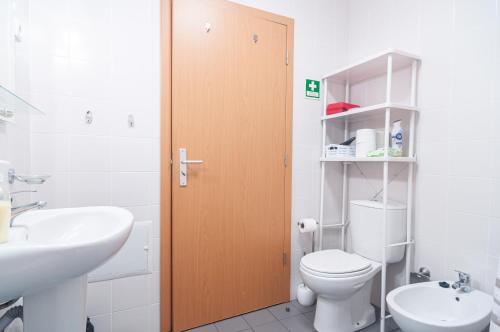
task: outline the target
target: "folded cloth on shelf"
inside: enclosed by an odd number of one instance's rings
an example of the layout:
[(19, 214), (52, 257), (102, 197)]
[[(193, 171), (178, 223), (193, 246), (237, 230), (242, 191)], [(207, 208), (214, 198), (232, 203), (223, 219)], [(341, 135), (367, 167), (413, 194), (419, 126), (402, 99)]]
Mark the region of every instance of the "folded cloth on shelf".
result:
[[(384, 148), (380, 148), (369, 152), (367, 156), (370, 157), (381, 157), (385, 156), (385, 150)], [(402, 157), (402, 152), (403, 151), (392, 148), (388, 148), (388, 156), (391, 157)]]
[(497, 274), (495, 283), (494, 294), (494, 302), (492, 310), (490, 329), (490, 332), (500, 332), (500, 261), (499, 259)]

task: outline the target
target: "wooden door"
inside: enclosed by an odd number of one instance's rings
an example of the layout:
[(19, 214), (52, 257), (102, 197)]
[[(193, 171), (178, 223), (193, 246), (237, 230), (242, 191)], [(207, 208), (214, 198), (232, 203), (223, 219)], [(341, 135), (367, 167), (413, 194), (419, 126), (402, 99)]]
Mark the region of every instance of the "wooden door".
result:
[[(289, 25), (278, 22), (283, 18), (221, 0), (175, 0), (173, 6), (172, 71), (172, 178), (173, 326), (176, 332), (286, 301), (289, 297), (290, 168), (287, 162), (290, 146), (290, 102), (291, 72), (287, 64), (287, 49), (290, 43)], [(186, 148), (188, 159), (201, 159), (203, 164), (191, 164), (187, 166), (187, 186), (180, 186), (180, 148)]]

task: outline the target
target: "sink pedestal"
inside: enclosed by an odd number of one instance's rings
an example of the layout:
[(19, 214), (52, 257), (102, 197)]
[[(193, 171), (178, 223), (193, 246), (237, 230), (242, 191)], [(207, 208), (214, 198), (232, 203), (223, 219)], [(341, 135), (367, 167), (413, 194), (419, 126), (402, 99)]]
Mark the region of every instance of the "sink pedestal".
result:
[(24, 296), (23, 300), (24, 310), (24, 332), (85, 332), (86, 328), (86, 303), (87, 281), (87, 275), (70, 279), (59, 285), (42, 291), (38, 293)]

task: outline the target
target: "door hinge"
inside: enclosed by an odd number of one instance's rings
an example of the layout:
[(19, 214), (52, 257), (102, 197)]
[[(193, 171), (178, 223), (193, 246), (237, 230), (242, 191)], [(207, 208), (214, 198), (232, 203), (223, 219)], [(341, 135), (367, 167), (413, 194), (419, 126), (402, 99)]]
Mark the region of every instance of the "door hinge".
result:
[(287, 167), (288, 165), (288, 156), (286, 152), (284, 155), (284, 167)]
[(288, 257), (287, 253), (284, 252), (283, 255), (283, 266), (286, 266), (288, 261)]
[(286, 65), (288, 66), (289, 61), (288, 58), (289, 60), (288, 50), (286, 52)]

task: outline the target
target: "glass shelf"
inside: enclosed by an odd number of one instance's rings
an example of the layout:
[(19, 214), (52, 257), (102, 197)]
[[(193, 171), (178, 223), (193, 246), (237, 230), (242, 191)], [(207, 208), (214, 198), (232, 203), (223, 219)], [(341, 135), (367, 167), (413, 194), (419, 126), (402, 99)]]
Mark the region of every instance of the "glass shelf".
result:
[(1, 85), (0, 86), (0, 122), (15, 122), (15, 116), (16, 112), (24, 111), (29, 113), (33, 113), (42, 115), (45, 113), (25, 100)]

